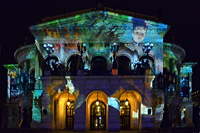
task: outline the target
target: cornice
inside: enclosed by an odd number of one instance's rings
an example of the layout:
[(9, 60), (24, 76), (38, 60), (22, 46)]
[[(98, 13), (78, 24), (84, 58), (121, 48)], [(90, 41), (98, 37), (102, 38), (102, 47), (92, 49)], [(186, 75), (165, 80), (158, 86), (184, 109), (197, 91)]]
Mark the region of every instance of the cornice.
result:
[(164, 43), (163, 47), (165, 48), (163, 49), (169, 49), (173, 52), (177, 59), (177, 61), (179, 61), (180, 62), (184, 60), (182, 59), (184, 59), (186, 54), (184, 49), (181, 47), (175, 44), (168, 43)]
[(15, 51), (14, 56), (15, 59), (18, 64), (21, 64), (24, 60), (29, 59), (34, 59), (35, 58), (34, 54), (35, 56), (36, 48), (34, 44), (29, 44), (31, 45), (26, 45), (19, 48)]

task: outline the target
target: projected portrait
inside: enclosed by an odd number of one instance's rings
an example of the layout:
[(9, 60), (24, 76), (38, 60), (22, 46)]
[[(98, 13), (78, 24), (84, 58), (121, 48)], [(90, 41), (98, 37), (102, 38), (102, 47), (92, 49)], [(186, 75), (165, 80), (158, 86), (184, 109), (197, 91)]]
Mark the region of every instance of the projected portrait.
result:
[(140, 44), (144, 39), (146, 37), (147, 29), (149, 25), (149, 23), (144, 20), (136, 18), (134, 18), (132, 19), (133, 25), (132, 35), (134, 44), (138, 45), (139, 46)]

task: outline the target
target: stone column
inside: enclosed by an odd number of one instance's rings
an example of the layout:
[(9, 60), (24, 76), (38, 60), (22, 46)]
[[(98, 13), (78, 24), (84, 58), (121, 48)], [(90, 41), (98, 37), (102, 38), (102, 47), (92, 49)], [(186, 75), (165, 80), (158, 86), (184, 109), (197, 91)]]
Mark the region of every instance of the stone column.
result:
[(108, 132), (119, 132), (120, 130), (120, 115), (119, 110), (118, 110), (115, 108), (111, 106), (108, 106)]
[(81, 106), (75, 110), (74, 121), (74, 131), (77, 132), (85, 132), (86, 130), (86, 102), (83, 102)]
[(46, 114), (43, 114), (42, 112), (42, 120), (40, 126), (42, 128), (44, 128), (53, 129), (53, 125), (52, 122), (53, 124), (52, 117), (52, 108), (51, 103), (52, 99), (51, 101), (51, 95), (50, 97), (47, 91), (48, 90), (44, 90), (43, 96), (42, 98), (42, 102), (43, 108), (42, 106), (42, 111), (45, 110), (46, 110)]
[(32, 117), (31, 128), (40, 128), (41, 119), (42, 115), (41, 106), (42, 101), (41, 97), (43, 90), (36, 90), (32, 91), (33, 95), (33, 99), (32, 110)]

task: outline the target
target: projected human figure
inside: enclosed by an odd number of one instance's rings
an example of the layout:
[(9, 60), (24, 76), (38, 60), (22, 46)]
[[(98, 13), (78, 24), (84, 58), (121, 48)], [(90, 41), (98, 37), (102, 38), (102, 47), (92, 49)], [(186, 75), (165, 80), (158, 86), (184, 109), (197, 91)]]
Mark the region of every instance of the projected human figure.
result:
[(147, 29), (149, 25), (149, 23), (144, 20), (136, 18), (133, 18), (132, 21), (133, 25), (133, 29), (132, 34), (134, 44), (138, 45), (139, 46), (142, 41), (143, 41), (146, 36)]

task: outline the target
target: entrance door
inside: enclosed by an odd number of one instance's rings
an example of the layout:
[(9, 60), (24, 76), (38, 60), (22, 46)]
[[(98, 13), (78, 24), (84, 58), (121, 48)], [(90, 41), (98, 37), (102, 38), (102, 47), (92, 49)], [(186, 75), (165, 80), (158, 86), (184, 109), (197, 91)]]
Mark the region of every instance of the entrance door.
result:
[(67, 104), (66, 109), (66, 129), (73, 129), (74, 121), (74, 103), (70, 103), (69, 107)]
[(126, 106), (125, 101), (121, 101), (120, 104), (120, 128), (123, 129), (130, 129), (130, 105), (129, 104), (127, 105)]
[(99, 130), (103, 130), (106, 129), (106, 115), (105, 110), (106, 112), (105, 104), (102, 102), (100, 100), (98, 106), (95, 101), (91, 106), (91, 111), (90, 109), (91, 113), (91, 120), (90, 125), (91, 129)]

